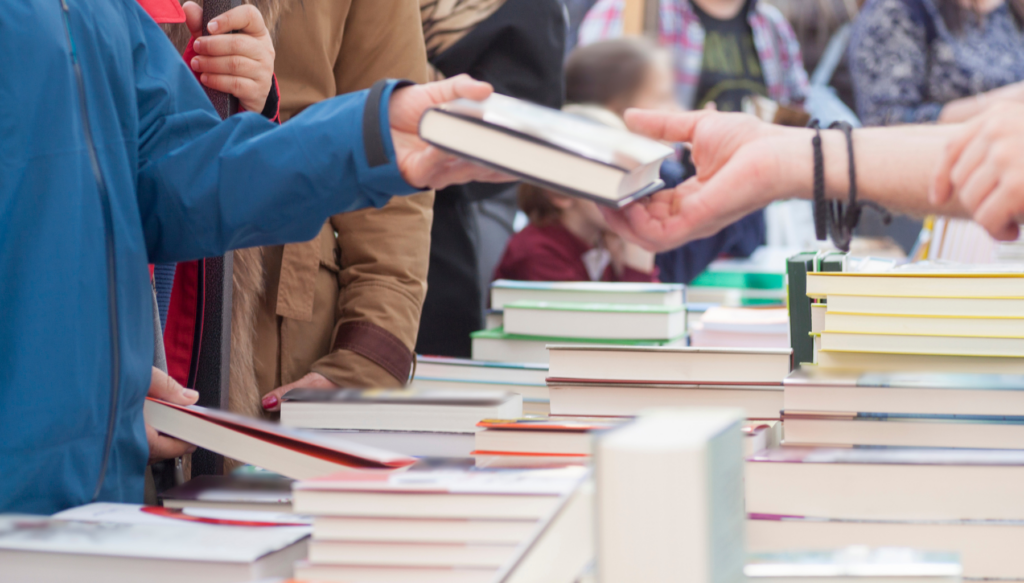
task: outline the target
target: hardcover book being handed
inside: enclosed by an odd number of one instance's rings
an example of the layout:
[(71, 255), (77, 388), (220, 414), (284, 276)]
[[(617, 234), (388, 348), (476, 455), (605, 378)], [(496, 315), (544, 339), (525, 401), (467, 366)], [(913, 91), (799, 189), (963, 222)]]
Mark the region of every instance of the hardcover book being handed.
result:
[(540, 186), (617, 208), (654, 193), (665, 186), (659, 175), (661, 163), (675, 153), (673, 149), (658, 142), (623, 130), (609, 127), (584, 118), (499, 94), (494, 94), (483, 102), (461, 99), (428, 109), (420, 119), (419, 134), (424, 141), (453, 154), (496, 169)]

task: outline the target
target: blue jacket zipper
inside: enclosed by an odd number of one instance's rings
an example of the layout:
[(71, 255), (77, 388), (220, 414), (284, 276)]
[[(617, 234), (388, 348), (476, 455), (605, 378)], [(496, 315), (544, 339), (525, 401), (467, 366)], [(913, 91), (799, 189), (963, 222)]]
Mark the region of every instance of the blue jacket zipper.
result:
[(111, 206), (108, 189), (100, 166), (93, 138), (88, 112), (84, 79), (71, 31), (68, 5), (66, 0), (60, 0), (67, 41), (77, 84), (83, 129), (92, 170), (101, 201), (104, 221), (107, 273), (109, 324), (111, 331), (111, 389), (110, 410), (102, 460), (96, 486), (91, 501), (97, 500), (101, 492), (110, 458), (118, 411), (120, 362), (119, 351), (119, 327), (115, 252)]

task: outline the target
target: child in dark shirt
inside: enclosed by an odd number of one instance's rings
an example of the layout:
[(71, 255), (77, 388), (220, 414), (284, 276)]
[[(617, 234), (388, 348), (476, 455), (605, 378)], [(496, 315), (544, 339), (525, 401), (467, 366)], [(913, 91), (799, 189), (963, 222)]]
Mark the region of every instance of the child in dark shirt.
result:
[[(609, 230), (603, 216), (594, 202), (562, 195), (530, 184), (521, 184), (518, 194), (519, 206), (530, 217), (530, 224), (511, 238), (494, 274), (494, 279), (545, 281), (615, 281), (658, 282), (653, 254), (627, 242)], [(615, 115), (605, 112), (614, 119)]]

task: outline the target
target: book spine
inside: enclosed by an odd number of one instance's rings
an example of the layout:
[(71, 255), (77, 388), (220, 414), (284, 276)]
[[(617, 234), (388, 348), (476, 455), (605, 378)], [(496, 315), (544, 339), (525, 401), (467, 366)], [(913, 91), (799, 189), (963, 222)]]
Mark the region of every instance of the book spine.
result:
[(813, 269), (814, 254), (806, 253), (801, 253), (787, 260), (788, 303), (791, 347), (793, 351), (794, 365), (813, 362), (814, 356), (814, 349), (813, 340), (811, 336), (811, 302), (807, 295), (807, 273)]

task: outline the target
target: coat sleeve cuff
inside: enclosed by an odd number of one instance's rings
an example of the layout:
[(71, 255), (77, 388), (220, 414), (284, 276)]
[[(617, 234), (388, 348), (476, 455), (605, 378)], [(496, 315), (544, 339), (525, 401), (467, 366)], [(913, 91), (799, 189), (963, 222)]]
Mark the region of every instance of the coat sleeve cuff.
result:
[(363, 113), (362, 128), (363, 156), (357, 156), (361, 183), (368, 191), (381, 196), (373, 196), (373, 201), (379, 201), (378, 208), (387, 202), (391, 195), (408, 195), (422, 190), (405, 182), (398, 167), (390, 130), (389, 115), (390, 98), (394, 90), (414, 84), (410, 81), (389, 79), (379, 81), (372, 86), (367, 95)]

